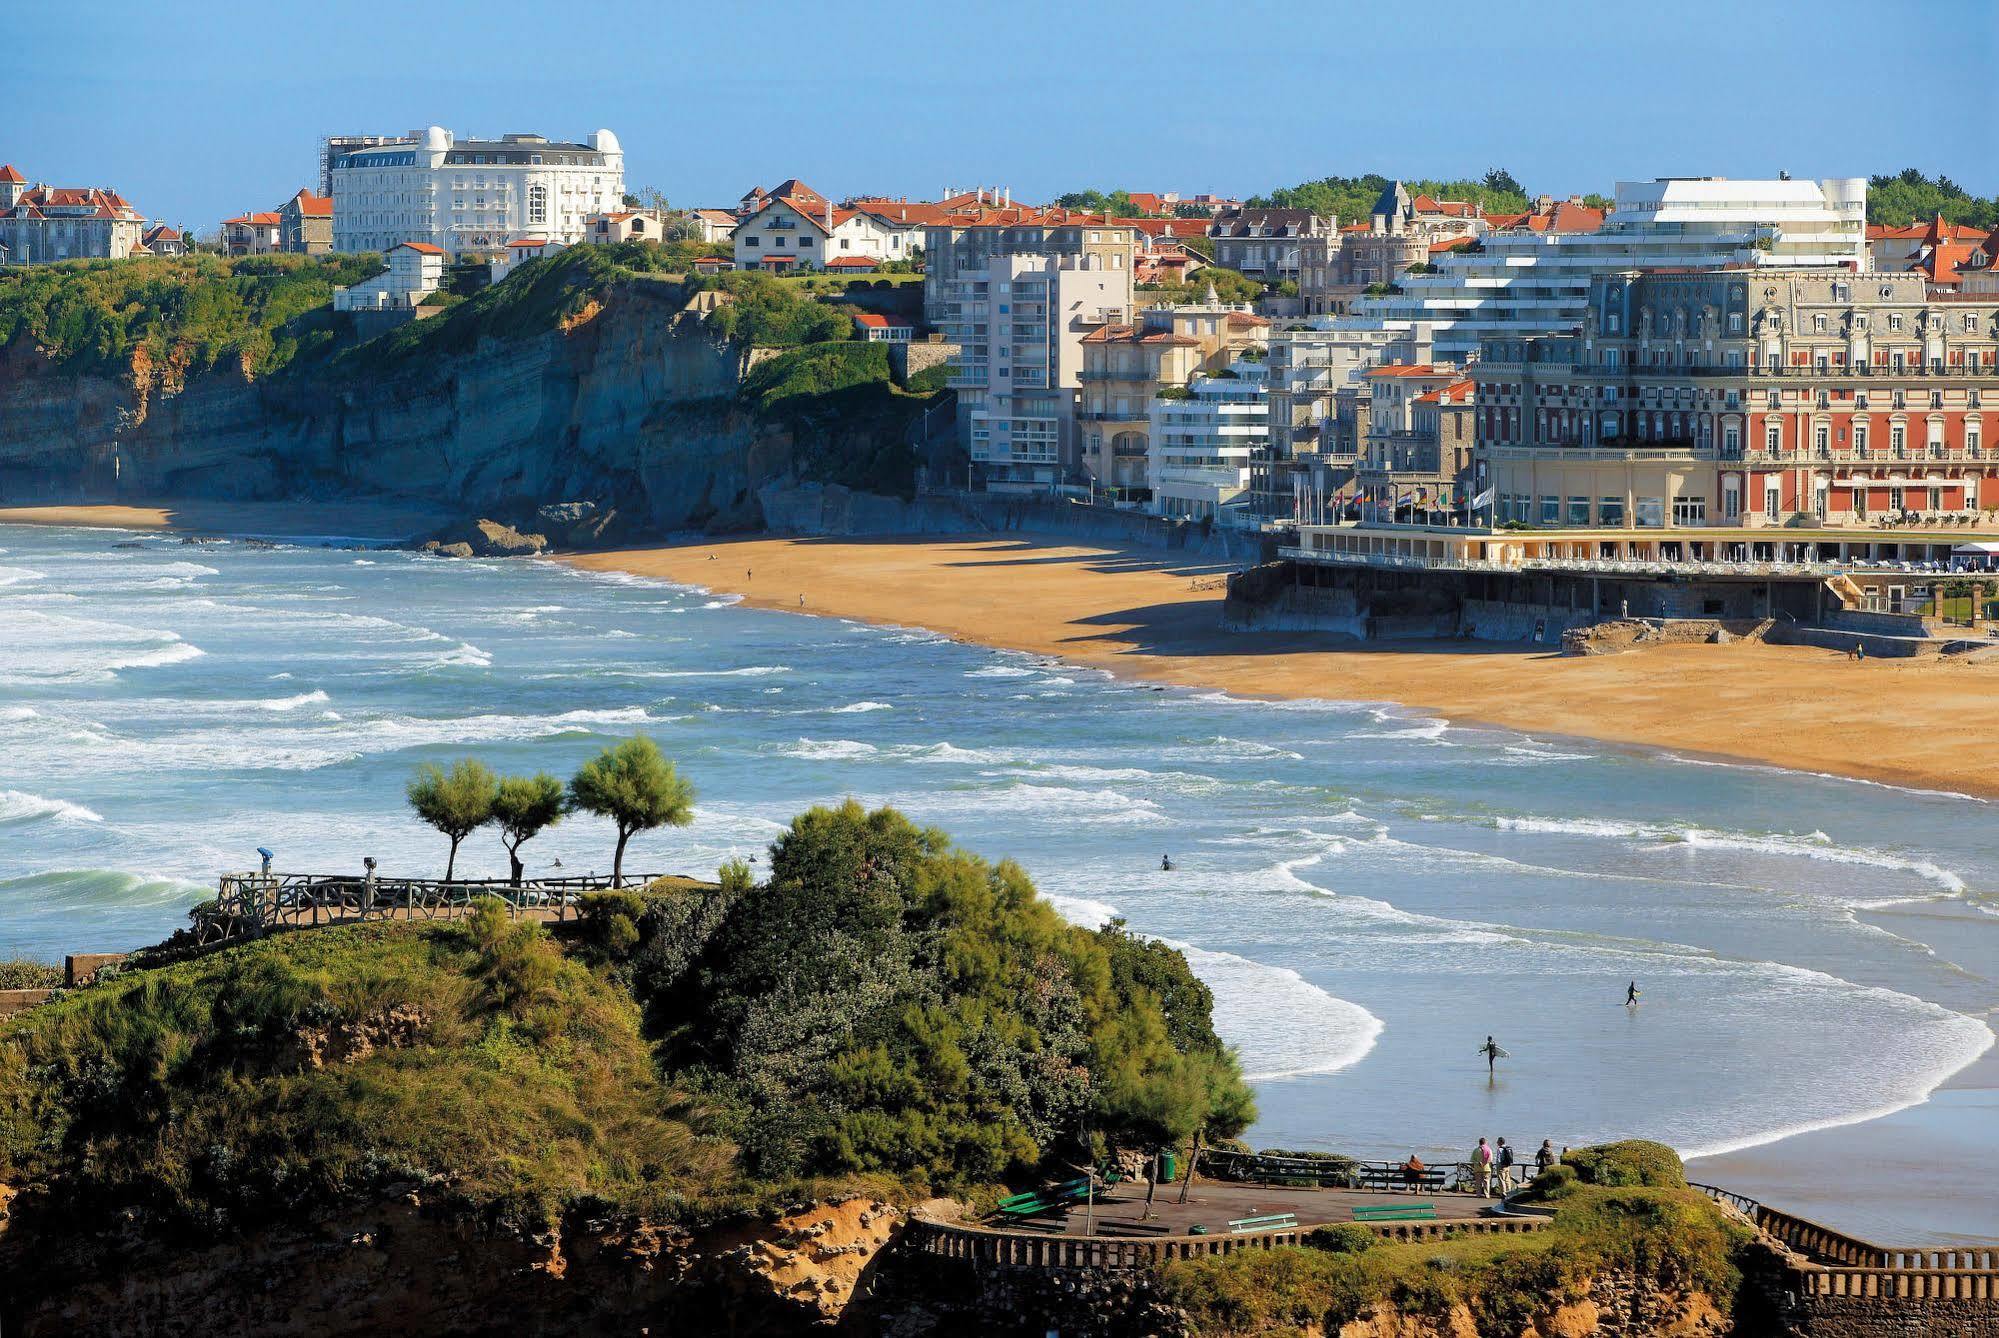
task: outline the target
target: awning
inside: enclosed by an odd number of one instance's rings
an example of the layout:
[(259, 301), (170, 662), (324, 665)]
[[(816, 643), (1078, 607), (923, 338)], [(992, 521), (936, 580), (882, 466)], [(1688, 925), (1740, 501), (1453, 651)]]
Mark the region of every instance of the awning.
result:
[(1999, 543), (1989, 542), (1974, 542), (1956, 546), (1952, 550), (1953, 554), (1999, 556)]

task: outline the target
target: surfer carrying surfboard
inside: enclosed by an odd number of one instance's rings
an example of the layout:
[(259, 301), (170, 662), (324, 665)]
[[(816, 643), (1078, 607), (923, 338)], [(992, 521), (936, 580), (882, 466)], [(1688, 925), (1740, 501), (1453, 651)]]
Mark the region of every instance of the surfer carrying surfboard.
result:
[(1509, 1057), (1507, 1052), (1496, 1044), (1492, 1036), (1488, 1035), (1487, 1039), (1478, 1052), (1485, 1055), (1488, 1059), (1489, 1074), (1495, 1072), (1496, 1058)]

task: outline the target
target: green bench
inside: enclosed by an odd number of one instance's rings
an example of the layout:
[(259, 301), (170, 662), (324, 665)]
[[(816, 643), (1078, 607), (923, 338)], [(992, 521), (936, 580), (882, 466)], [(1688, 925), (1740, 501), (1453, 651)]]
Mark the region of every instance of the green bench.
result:
[(1241, 1234), (1260, 1231), (1294, 1228), (1298, 1225), (1294, 1212), (1285, 1212), (1244, 1218), (1229, 1221), (1228, 1226), (1231, 1234)]
[(1044, 1215), (1088, 1198), (1091, 1182), (1087, 1176), (1048, 1189), (1023, 1192), (1001, 1200), (996, 1206), (997, 1215), (1011, 1219), (1021, 1219)]
[(1357, 1206), (1352, 1209), (1352, 1220), (1362, 1223), (1435, 1220), (1436, 1214), (1434, 1203), (1423, 1203), (1375, 1206)]

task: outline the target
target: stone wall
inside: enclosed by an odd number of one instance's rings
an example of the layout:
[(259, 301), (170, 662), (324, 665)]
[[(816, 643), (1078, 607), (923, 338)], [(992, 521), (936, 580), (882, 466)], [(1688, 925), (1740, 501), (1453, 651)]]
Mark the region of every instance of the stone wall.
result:
[(891, 374), (897, 384), (906, 387), (912, 378), (931, 368), (947, 362), (960, 351), (960, 346), (940, 340), (888, 344), (888, 352)]
[(1999, 1300), (1827, 1297), (1810, 1296), (1802, 1298), (1786, 1318), (1788, 1333), (1804, 1338), (1999, 1338)]

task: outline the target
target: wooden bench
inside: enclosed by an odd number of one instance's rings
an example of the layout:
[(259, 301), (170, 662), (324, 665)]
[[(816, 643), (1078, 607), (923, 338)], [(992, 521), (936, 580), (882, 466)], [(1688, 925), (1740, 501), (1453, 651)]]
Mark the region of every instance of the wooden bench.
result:
[(1297, 1224), (1295, 1213), (1285, 1212), (1244, 1218), (1229, 1221), (1228, 1226), (1231, 1234), (1240, 1234), (1268, 1230), (1295, 1228)]
[(1435, 1204), (1429, 1203), (1373, 1206), (1357, 1206), (1352, 1209), (1352, 1220), (1362, 1223), (1436, 1220)]
[(1415, 1189), (1442, 1191), (1448, 1187), (1451, 1172), (1449, 1168), (1427, 1167), (1413, 1178), (1400, 1168), (1364, 1167), (1357, 1171), (1355, 1177), (1358, 1187), (1375, 1192), (1391, 1192)]

